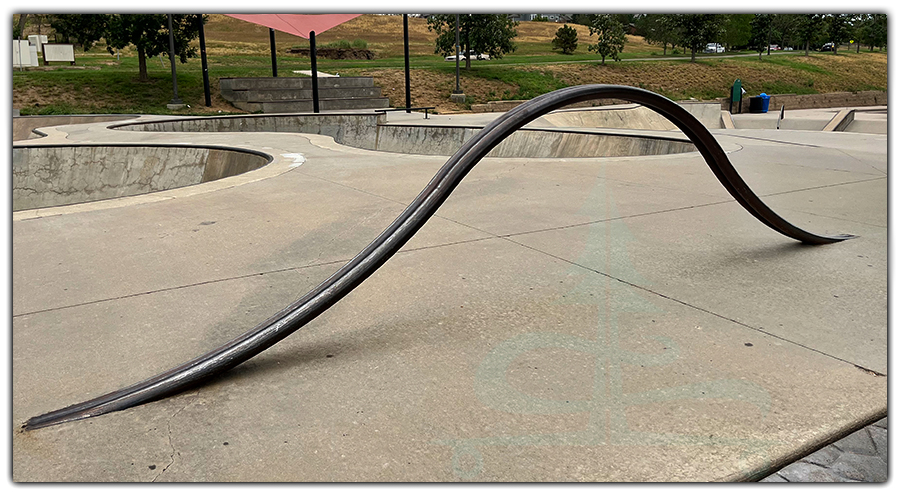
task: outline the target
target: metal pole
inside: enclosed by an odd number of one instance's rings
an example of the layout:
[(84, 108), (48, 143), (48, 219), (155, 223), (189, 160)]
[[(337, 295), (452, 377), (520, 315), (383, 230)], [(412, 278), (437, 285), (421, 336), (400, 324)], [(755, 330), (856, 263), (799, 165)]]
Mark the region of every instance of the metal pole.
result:
[(172, 75), (173, 91), (174, 96), (170, 104), (184, 104), (179, 98), (178, 93), (175, 60), (175, 49), (173, 27), (173, 17), (170, 13), (167, 17), (169, 37), (169, 55)]
[(277, 63), (275, 41), (275, 29), (269, 28), (270, 47), (271, 57), (271, 61), (273, 77), (277, 77)]
[(458, 94), (461, 93), (460, 87), (459, 66), (460, 46), (459, 31), (460, 19), (459, 14), (456, 14), (456, 38), (455, 42), (456, 48), (456, 89), (454, 93)]
[(411, 113), (411, 100), (410, 77), (409, 48), (408, 14), (403, 14), (404, 45), (405, 69), (406, 113)]
[(202, 71), (204, 85), (205, 105), (207, 107), (211, 107), (211, 97), (206, 49), (203, 14), (200, 15), (200, 25), (199, 34)]
[(310, 30), (310, 46), (311, 68), (313, 103), (313, 113), (319, 113), (319, 102), (318, 85), (317, 68), (316, 51), (315, 32)]

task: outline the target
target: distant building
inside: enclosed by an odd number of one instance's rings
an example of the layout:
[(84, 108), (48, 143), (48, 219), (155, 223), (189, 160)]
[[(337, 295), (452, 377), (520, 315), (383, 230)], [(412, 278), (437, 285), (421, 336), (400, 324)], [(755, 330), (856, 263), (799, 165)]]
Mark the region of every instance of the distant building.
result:
[(547, 18), (551, 22), (562, 22), (563, 15), (559, 14), (510, 14), (509, 18), (514, 21), (532, 21), (538, 17)]

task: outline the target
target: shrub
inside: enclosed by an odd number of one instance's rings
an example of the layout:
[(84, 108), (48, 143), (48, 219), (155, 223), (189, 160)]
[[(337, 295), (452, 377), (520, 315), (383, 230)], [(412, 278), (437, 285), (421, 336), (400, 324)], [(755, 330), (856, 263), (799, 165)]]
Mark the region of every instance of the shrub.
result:
[(556, 31), (556, 37), (553, 39), (552, 44), (554, 50), (561, 50), (563, 54), (573, 54), (577, 46), (577, 31), (567, 25), (565, 25)]

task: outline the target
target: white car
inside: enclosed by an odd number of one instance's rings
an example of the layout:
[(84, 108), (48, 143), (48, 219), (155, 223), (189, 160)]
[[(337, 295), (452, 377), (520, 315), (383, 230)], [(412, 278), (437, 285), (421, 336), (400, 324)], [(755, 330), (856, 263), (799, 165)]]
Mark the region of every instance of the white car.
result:
[(708, 43), (705, 48), (703, 52), (706, 53), (724, 53), (725, 51), (724, 47), (717, 43)]

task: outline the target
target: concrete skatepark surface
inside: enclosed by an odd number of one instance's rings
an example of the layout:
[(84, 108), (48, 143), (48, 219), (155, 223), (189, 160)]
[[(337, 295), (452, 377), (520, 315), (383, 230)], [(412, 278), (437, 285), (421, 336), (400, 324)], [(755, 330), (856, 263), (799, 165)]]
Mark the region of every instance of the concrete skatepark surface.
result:
[[(751, 187), (777, 212), (802, 228), (824, 233), (852, 232), (860, 238), (824, 247), (803, 246), (768, 229), (743, 211), (721, 186), (697, 153), (606, 158), (484, 158), (420, 233), (357, 290), (291, 337), (221, 377), (177, 396), (96, 418), (25, 432), (17, 429), (28, 417), (66, 406), (146, 378), (224, 343), (277, 311), (330, 275), (389, 224), (443, 163), (442, 157), (373, 151), (341, 145), (329, 136), (283, 132), (180, 132), (108, 130), (105, 123), (48, 127), (45, 136), (21, 144), (180, 144), (241, 147), (269, 154), (274, 162), (243, 175), (155, 194), (13, 213), (13, 481), (733, 481), (760, 479), (887, 414), (887, 136), (874, 134), (762, 129), (716, 130), (714, 134)], [(477, 126), (490, 116), (440, 116), (429, 121)], [(403, 122), (422, 118), (392, 113), (388, 121)]]

